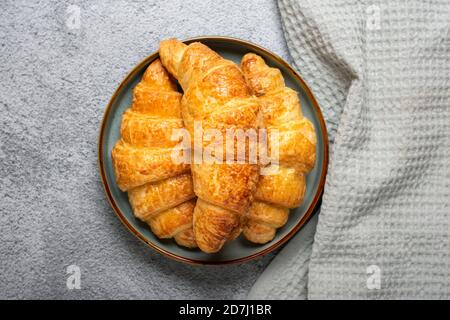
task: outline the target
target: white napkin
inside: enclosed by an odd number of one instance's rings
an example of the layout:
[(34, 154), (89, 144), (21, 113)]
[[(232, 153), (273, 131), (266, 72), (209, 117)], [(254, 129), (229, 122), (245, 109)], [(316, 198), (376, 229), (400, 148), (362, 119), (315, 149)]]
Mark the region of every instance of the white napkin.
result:
[(357, 298), (361, 299), (426, 298), (450, 298), (450, 1), (388, 1), (324, 0), (319, 2), (310, 0), (278, 0), (286, 38), (295, 66), (311, 87), (324, 113), (333, 145), (328, 176), (316, 233), (313, 239), (315, 219), (311, 221), (280, 253), (258, 280), (250, 293), (249, 298)]

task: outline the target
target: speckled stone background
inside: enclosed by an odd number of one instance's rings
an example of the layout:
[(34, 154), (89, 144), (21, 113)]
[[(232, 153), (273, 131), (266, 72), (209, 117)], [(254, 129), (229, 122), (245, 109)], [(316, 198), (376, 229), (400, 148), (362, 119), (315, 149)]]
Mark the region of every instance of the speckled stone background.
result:
[[(190, 298), (243, 298), (272, 256), (238, 266), (218, 267), (192, 267), (168, 260), (144, 245), (125, 229), (109, 207), (102, 188), (97, 167), (97, 141), (100, 122), (107, 102), (117, 86), (131, 68), (157, 48), (160, 40), (169, 37), (185, 38), (202, 35), (227, 35), (251, 40), (288, 59), (276, 2), (271, 0), (233, 1), (57, 1), (1, 0), (0, 5), (0, 288), (0, 298)], [(68, 290), (66, 286), (66, 267), (76, 263), (81, 269), (81, 290)], [(74, 11), (70, 5), (76, 5), (80, 10), (80, 28), (69, 19)]]

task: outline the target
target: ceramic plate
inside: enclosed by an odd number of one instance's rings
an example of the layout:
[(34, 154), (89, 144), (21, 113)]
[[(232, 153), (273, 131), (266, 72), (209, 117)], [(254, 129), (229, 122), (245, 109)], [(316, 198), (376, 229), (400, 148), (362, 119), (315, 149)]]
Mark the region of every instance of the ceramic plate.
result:
[(291, 238), (307, 221), (314, 212), (322, 193), (325, 179), (328, 161), (328, 142), (326, 128), (320, 109), (311, 91), (299, 75), (282, 59), (268, 50), (247, 41), (226, 37), (200, 37), (183, 41), (187, 43), (200, 41), (226, 58), (239, 64), (243, 55), (249, 52), (253, 52), (263, 57), (268, 65), (281, 69), (287, 85), (298, 92), (304, 116), (311, 120), (315, 127), (317, 138), (317, 151), (315, 168), (307, 175), (307, 188), (304, 201), (300, 207), (292, 209), (287, 224), (278, 230), (275, 238), (269, 243), (262, 245), (255, 245), (245, 240), (243, 236), (225, 245), (219, 253), (213, 254), (206, 254), (197, 249), (193, 250), (178, 246), (172, 239), (162, 240), (155, 237), (148, 226), (134, 217), (126, 193), (120, 191), (115, 182), (114, 172), (112, 164), (111, 152), (114, 145), (119, 138), (121, 118), (123, 113), (130, 105), (132, 97), (132, 90), (139, 81), (148, 65), (158, 57), (158, 52), (153, 53), (136, 66), (121, 83), (113, 95), (106, 109), (100, 130), (99, 145), (99, 167), (102, 180), (109, 202), (119, 218), (130, 231), (146, 244), (167, 256), (188, 263), (213, 264), (223, 264), (247, 261), (271, 252)]

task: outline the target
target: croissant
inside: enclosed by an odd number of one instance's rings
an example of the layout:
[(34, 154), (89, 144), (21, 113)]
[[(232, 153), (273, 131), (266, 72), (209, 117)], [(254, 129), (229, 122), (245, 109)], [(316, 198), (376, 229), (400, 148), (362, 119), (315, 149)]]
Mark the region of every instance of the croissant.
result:
[[(185, 125), (194, 139), (195, 122), (201, 122), (203, 130), (208, 129), (214, 129), (220, 131), (225, 138), (226, 129), (257, 129), (259, 121), (259, 104), (257, 100), (252, 94), (239, 67), (232, 62), (223, 58), (205, 45), (197, 42), (187, 45), (175, 39), (170, 39), (161, 42), (159, 52), (162, 63), (173, 76), (178, 80), (184, 92), (182, 103), (182, 114)], [(194, 191), (198, 199), (194, 212), (194, 234), (199, 247), (203, 252), (211, 253), (219, 251), (226, 241), (232, 239), (241, 233), (242, 221), (251, 204), (259, 175), (259, 168), (256, 163), (218, 162), (212, 163), (204, 161), (200, 163), (192, 163), (191, 168), (193, 177)], [(227, 155), (236, 158), (235, 149), (229, 150), (225, 146), (221, 153), (223, 157)], [(203, 137), (201, 146), (194, 146), (194, 153), (201, 153), (205, 145)]]
[(290, 208), (298, 207), (302, 203), (306, 188), (305, 176), (314, 166), (316, 154), (316, 137), (314, 128), (311, 122), (303, 116), (299, 100), (296, 92), (285, 86), (283, 77), (279, 69), (268, 67), (262, 58), (255, 54), (249, 53), (242, 58), (241, 67), (249, 85), (254, 94), (258, 97), (264, 124), (267, 130), (269, 138), (269, 145), (273, 141), (272, 137), (274, 130), (277, 130), (278, 138), (278, 161), (271, 165), (271, 173), (260, 176), (255, 196), (255, 200), (249, 211), (243, 231), (244, 236), (250, 241), (256, 243), (265, 243), (271, 241), (274, 237), (277, 229), (283, 226), (287, 221)]
[(189, 164), (178, 164), (172, 160), (172, 153), (179, 140), (171, 140), (172, 130), (184, 128), (181, 116), (181, 93), (177, 92), (175, 83), (171, 79), (159, 60), (152, 62), (145, 72), (142, 79), (133, 90), (132, 106), (123, 113), (120, 131), (121, 137), (112, 150), (112, 157), (117, 184), (122, 191), (127, 191), (130, 203), (135, 216), (149, 225), (155, 235), (160, 238), (174, 238), (179, 245), (192, 248), (197, 246), (195, 240), (192, 227), (193, 223), (193, 212), (195, 205), (193, 185)]

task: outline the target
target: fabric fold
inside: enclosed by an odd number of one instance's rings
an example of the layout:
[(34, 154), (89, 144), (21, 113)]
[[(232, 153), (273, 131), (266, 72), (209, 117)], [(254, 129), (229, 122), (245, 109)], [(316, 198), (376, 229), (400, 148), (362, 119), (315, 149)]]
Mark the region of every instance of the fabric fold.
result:
[(279, 7), (286, 39), (295, 67), (310, 86), (325, 116), (332, 144), (330, 162), (323, 200), (315, 234), (312, 220), (276, 257), (254, 285), (249, 297), (285, 299), (299, 298), (322, 299), (336, 298), (383, 299), (450, 298), (450, 37), (450, 2), (398, 1), (364, 1), (340, 0), (315, 2), (307, 0), (278, 0)]

